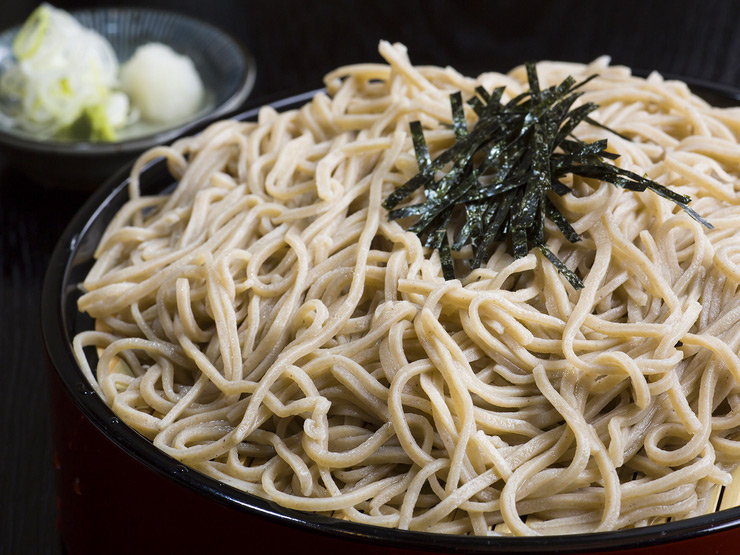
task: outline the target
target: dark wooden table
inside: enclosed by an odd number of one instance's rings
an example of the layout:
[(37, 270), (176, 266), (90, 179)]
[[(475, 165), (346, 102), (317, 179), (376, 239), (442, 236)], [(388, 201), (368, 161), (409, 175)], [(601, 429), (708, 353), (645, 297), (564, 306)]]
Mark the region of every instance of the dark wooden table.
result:
[[(602, 54), (610, 54), (616, 63), (704, 80), (740, 88), (740, 3), (729, 0), (677, 1), (623, 0), (619, 3), (575, 0), (446, 2), (437, 0), (308, 2), (281, 0), (167, 0), (101, 1), (57, 0), (54, 5), (68, 10), (93, 6), (141, 5), (179, 11), (215, 23), (239, 39), (256, 56), (259, 76), (250, 103), (320, 87), (323, 73), (341, 64), (363, 61), (378, 61), (377, 42), (382, 38), (406, 43), (414, 62), (452, 65), (471, 75), (486, 70), (505, 70), (526, 60), (553, 59), (587, 62)], [(86, 197), (83, 193), (54, 190), (29, 180), (0, 155), (0, 323), (0, 375), (0, 554), (59, 554), (61, 550), (55, 527), (55, 503), (46, 372), (39, 320), (41, 283), (56, 238)], [(37, 3), (29, 0), (1, 3), (0, 28), (20, 24)]]

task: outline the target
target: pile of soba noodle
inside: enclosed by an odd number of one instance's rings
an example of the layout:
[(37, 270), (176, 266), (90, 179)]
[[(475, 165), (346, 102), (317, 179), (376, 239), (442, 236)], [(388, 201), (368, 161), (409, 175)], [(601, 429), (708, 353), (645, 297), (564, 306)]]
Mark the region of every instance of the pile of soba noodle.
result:
[[(674, 204), (650, 192), (635, 193), (593, 180), (573, 179), (573, 194), (553, 199), (584, 239), (572, 245), (548, 221), (547, 246), (586, 281), (578, 292), (536, 251), (515, 261), (504, 243), (481, 269), (465, 270), (470, 251), (456, 252), (459, 280), (444, 281), (437, 252), (424, 248), (405, 222), (389, 222), (382, 199), (418, 172), (408, 122), (420, 119), (433, 157), (453, 143), (449, 94), (459, 90), (469, 99), (477, 86), (506, 86), (505, 100), (527, 90), (524, 68), (468, 79), (450, 68), (411, 66), (404, 46), (380, 43), (384, 64), (361, 64), (338, 69), (326, 77), (327, 91), (296, 111), (261, 110), (257, 122), (219, 121), (201, 134), (146, 153), (134, 167), (130, 198), (103, 235), (78, 307), (96, 319), (96, 330), (79, 334), (74, 347), (84, 372), (115, 413), (161, 450), (202, 473), (283, 506), (386, 527), (456, 534), (532, 535), (604, 531), (641, 526), (713, 511), (740, 458), (740, 151), (740, 110), (711, 108), (680, 82), (637, 78), (603, 58), (591, 64), (539, 63), (542, 87), (599, 73), (582, 99), (601, 105), (592, 117), (625, 137), (583, 123), (574, 134), (586, 142), (606, 137), (618, 165), (693, 197), (692, 207), (715, 227), (708, 231)], [(146, 197), (138, 194), (138, 175), (148, 162), (163, 155), (179, 184), (171, 194)], [(477, 116), (466, 106), (469, 127)]]

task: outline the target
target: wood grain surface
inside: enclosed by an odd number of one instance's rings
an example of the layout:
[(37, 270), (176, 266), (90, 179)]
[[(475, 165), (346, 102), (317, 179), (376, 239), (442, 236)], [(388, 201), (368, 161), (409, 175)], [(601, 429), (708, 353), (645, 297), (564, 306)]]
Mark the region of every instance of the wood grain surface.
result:
[[(257, 83), (250, 104), (320, 87), (323, 73), (339, 65), (362, 61), (379, 61), (376, 44), (380, 38), (405, 42), (415, 63), (450, 65), (472, 75), (489, 69), (502, 71), (527, 60), (552, 59), (586, 62), (602, 54), (610, 54), (616, 63), (740, 87), (740, 2), (714, 0), (696, 1), (636, 1), (606, 2), (571, 0), (442, 2), (437, 0), (393, 1), (328, 1), (152, 0), (88, 2), (61, 0), (52, 4), (67, 9), (96, 6), (142, 5), (182, 12), (215, 23), (239, 39), (254, 54), (258, 65)], [(46, 366), (39, 321), (41, 283), (55, 239), (84, 200), (84, 194), (52, 190), (33, 182), (12, 168), (12, 161), (0, 157), (0, 345), (0, 521), (0, 554), (57, 554), (62, 552), (56, 532), (50, 423), (46, 385)], [(2, 29), (21, 23), (38, 3), (27, 0), (17, 0), (0, 4), (0, 25)]]

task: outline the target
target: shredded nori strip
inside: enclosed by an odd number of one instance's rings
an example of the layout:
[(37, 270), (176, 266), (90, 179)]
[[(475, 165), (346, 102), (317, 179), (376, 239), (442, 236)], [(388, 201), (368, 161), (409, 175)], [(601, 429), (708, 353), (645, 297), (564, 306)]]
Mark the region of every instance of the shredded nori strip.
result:
[[(420, 122), (410, 122), (410, 129), (419, 172), (385, 199), (383, 206), (389, 210), (389, 220), (412, 217), (418, 218), (409, 229), (423, 239), (425, 246), (438, 250), (445, 279), (456, 278), (451, 252), (470, 244), (473, 251), (470, 269), (478, 268), (491, 256), (496, 244), (509, 239), (515, 259), (525, 256), (535, 247), (550, 261), (575, 289), (583, 288), (583, 282), (546, 246), (544, 230), (545, 219), (552, 221), (568, 241), (577, 243), (581, 238), (547, 195), (549, 190), (562, 197), (572, 190), (560, 180), (568, 174), (597, 179), (633, 191), (641, 192), (647, 189), (675, 203), (701, 224), (711, 229), (712, 225), (688, 206), (691, 199), (649, 179), (611, 164), (619, 155), (607, 151), (607, 140), (586, 143), (573, 136), (573, 131), (583, 121), (609, 131), (622, 138), (627, 138), (588, 117), (598, 106), (589, 102), (572, 109), (573, 104), (584, 93), (576, 91), (596, 75), (577, 83), (572, 77), (544, 90), (540, 88), (535, 63), (526, 63), (529, 90), (505, 103), (500, 102), (505, 88), (500, 86), (489, 93), (482, 86), (476, 89), (477, 95), (467, 101), (479, 118), (474, 127), (468, 131), (461, 92), (452, 93), (450, 99), (455, 143), (432, 162)], [(423, 186), (426, 200), (419, 204), (395, 207)], [(462, 221), (458, 229), (449, 229), (453, 221)], [(454, 234), (453, 245), (449, 243), (448, 230)], [(485, 185), (478, 180), (483, 174), (487, 179)], [(464, 213), (464, 220), (455, 215)]]

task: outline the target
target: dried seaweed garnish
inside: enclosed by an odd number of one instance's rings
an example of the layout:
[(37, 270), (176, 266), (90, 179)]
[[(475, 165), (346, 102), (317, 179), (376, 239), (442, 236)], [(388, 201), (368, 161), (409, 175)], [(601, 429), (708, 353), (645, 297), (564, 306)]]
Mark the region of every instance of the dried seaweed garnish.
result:
[[(647, 189), (675, 203), (701, 224), (711, 229), (712, 225), (688, 206), (691, 199), (649, 179), (611, 164), (619, 155), (608, 152), (606, 139), (587, 144), (572, 135), (574, 130), (583, 120), (625, 138), (588, 116), (599, 106), (587, 102), (573, 109), (573, 104), (584, 93), (576, 91), (596, 75), (578, 83), (570, 76), (557, 86), (540, 89), (535, 63), (527, 63), (526, 68), (530, 90), (505, 103), (501, 101), (504, 90), (502, 86), (490, 92), (479, 86), (468, 103), (479, 117), (475, 126), (468, 131), (461, 93), (453, 93), (450, 97), (455, 143), (432, 162), (420, 122), (411, 122), (410, 129), (419, 172), (385, 199), (383, 206), (389, 210), (389, 220), (411, 217), (418, 218), (409, 229), (423, 239), (425, 246), (438, 250), (445, 279), (455, 279), (455, 272), (451, 252), (470, 244), (473, 252), (470, 268), (478, 268), (491, 256), (496, 244), (509, 238), (514, 258), (522, 258), (535, 246), (577, 290), (583, 287), (583, 282), (546, 246), (544, 232), (545, 219), (552, 221), (570, 242), (580, 241), (580, 237), (547, 194), (549, 190), (561, 196), (572, 191), (561, 179), (568, 174), (601, 180), (632, 191), (642, 192)], [(425, 202), (395, 208), (420, 187), (424, 187)], [(453, 231), (454, 243), (449, 245), (448, 230), (452, 222), (460, 222)], [(486, 175), (485, 184), (479, 180)]]

